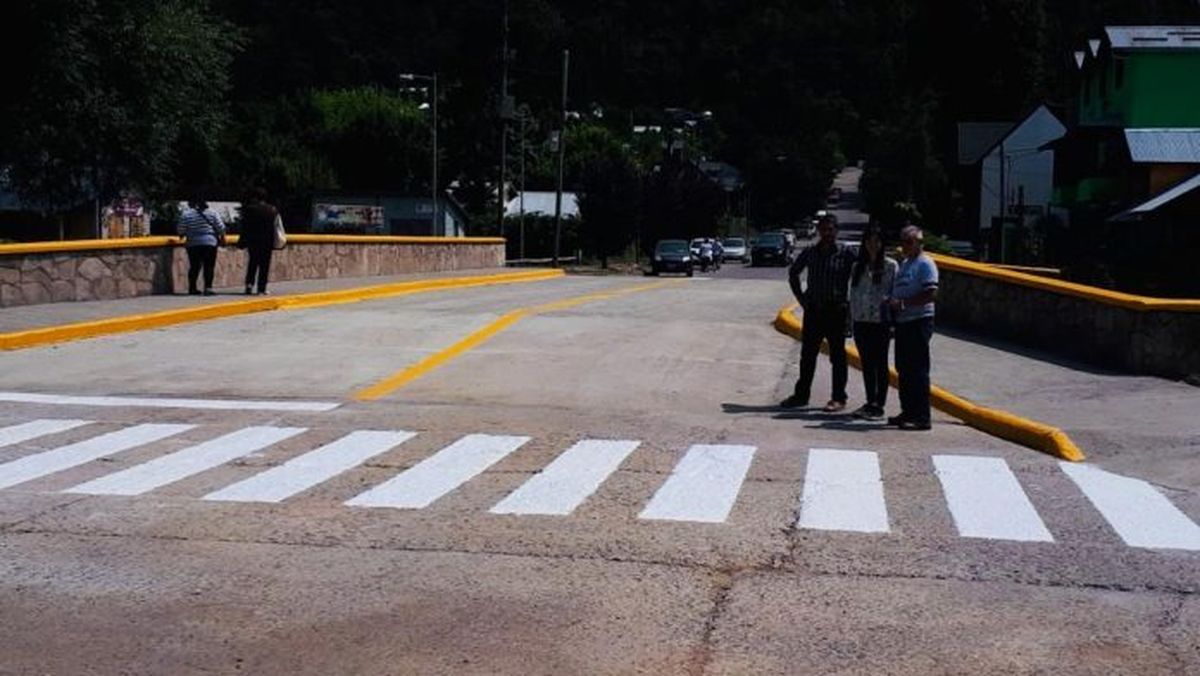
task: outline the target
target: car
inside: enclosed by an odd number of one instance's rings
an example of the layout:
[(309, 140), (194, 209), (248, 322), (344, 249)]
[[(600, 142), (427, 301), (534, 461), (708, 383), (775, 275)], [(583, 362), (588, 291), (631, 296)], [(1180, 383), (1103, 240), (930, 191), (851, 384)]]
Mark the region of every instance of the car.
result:
[(722, 245), (724, 252), (723, 256), (725, 260), (731, 260), (746, 261), (748, 254), (748, 250), (744, 238), (731, 237), (723, 240)]
[(685, 240), (660, 240), (656, 245), (651, 260), (651, 267), (647, 274), (654, 275), (672, 272), (685, 274), (690, 277), (694, 275), (694, 264), (695, 260), (689, 249), (689, 243)]
[(790, 261), (788, 242), (782, 233), (774, 232), (760, 234), (751, 250), (750, 258), (751, 266), (755, 266), (768, 264), (787, 265)]
[(695, 238), (691, 240), (690, 247), (690, 252), (693, 257), (698, 257), (700, 252), (701, 245), (705, 240), (705, 238)]

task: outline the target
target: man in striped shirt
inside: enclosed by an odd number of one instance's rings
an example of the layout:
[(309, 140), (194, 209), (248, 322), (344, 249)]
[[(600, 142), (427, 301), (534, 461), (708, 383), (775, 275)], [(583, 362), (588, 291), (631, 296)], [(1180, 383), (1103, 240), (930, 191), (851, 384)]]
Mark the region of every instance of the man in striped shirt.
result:
[[(789, 283), (794, 295), (803, 308), (803, 328), (800, 373), (792, 395), (779, 404), (785, 408), (807, 407), (821, 343), (827, 341), (832, 371), (832, 396), (823, 409), (831, 414), (845, 410), (847, 399), (846, 388), (848, 373), (845, 344), (847, 322), (849, 280), (856, 255), (851, 248), (837, 241), (837, 219), (831, 214), (826, 214), (819, 220), (818, 228), (819, 242), (802, 250), (789, 268)], [(801, 285), (800, 274), (807, 270), (806, 287)]]

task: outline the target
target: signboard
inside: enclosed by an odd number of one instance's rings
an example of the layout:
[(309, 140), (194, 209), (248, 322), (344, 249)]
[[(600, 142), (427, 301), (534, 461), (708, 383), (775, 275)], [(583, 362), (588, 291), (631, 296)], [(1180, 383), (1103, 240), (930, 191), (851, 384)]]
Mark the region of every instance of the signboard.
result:
[(363, 234), (384, 234), (384, 210), (382, 206), (368, 205), (344, 205), (324, 203), (315, 203), (313, 209), (313, 232), (324, 233)]

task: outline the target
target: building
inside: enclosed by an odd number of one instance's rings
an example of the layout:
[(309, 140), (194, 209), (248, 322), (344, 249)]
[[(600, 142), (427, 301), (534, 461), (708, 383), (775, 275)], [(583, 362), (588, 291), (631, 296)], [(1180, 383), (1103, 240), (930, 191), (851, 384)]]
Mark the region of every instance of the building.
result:
[(1005, 260), (1015, 241), (1006, 234), (1006, 228), (1025, 226), (1027, 221), (1037, 220), (1048, 213), (1054, 193), (1055, 151), (1046, 145), (1063, 137), (1068, 130), (1060, 119), (1043, 104), (1015, 123), (964, 123), (959, 125), (959, 166), (967, 168), (961, 184), (965, 186), (965, 209), (970, 221), (966, 228), (952, 234), (972, 241), (987, 260)]
[[(525, 191), (522, 198), (522, 193), (518, 193), (516, 197), (510, 199), (505, 206), (505, 217), (519, 217), (523, 211), (527, 217), (554, 217), (556, 212), (556, 199), (557, 193), (552, 191)], [(580, 215), (578, 196), (573, 192), (563, 191), (562, 196), (562, 204), (561, 208), (563, 218), (578, 219)]]
[(1113, 233), (1106, 237), (1116, 255), (1149, 271), (1166, 252), (1200, 249), (1200, 26), (1112, 26), (1076, 54), (1079, 94), (1074, 127), (1067, 136), (1053, 144), (1060, 158), (1055, 170), (1055, 202), (1073, 233)]
[(430, 196), (416, 197), (393, 194), (320, 193), (313, 196), (311, 229), (313, 233), (457, 237), (465, 236), (468, 222), (466, 210), (447, 192), (438, 201), (436, 218)]

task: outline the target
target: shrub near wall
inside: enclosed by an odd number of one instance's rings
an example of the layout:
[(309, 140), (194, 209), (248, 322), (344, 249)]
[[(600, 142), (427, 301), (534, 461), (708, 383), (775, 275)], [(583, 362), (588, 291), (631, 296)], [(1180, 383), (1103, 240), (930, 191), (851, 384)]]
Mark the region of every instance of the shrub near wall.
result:
[(1200, 300), (1174, 300), (1147, 298), (1069, 283), (934, 254), (941, 276), (938, 312), (939, 320), (985, 335), (999, 337), (1109, 369), (1174, 378), (1200, 374)]

